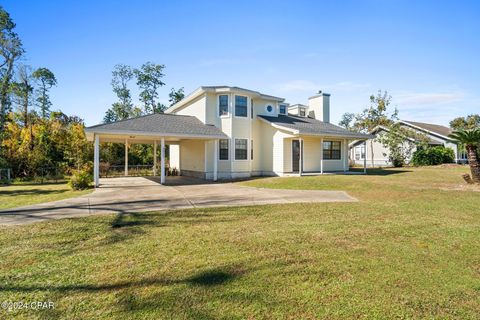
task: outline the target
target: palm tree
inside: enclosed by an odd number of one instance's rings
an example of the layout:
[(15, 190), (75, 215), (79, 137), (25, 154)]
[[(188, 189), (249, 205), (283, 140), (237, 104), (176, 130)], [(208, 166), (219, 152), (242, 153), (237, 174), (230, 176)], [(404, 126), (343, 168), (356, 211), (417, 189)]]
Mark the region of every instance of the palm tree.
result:
[[(471, 180), (475, 183), (480, 183), (480, 163), (478, 157), (478, 151), (480, 143), (480, 127), (475, 129), (467, 130), (462, 130), (454, 131), (450, 136), (453, 140), (460, 144), (465, 145), (468, 155), (468, 161), (471, 171)], [(469, 182), (469, 178), (468, 176), (467, 182)]]

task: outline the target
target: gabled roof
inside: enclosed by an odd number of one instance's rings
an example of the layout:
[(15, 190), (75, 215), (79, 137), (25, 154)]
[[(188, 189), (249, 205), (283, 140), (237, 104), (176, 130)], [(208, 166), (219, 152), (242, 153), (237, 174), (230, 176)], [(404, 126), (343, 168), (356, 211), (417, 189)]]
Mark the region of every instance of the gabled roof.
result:
[[(377, 126), (369, 132), (370, 134), (375, 135), (382, 130), (388, 132), (391, 130), (387, 127), (383, 126), (379, 125), (380, 126)], [(427, 137), (428, 139), (428, 144), (435, 145), (441, 145), (442, 143), (442, 142), (435, 140), (431, 138)], [(415, 142), (416, 140), (414, 138), (408, 137), (404, 137), (407, 139), (412, 142)]]
[(292, 132), (292, 134), (322, 136), (328, 136), (349, 138), (358, 139), (367, 139), (372, 138), (375, 136), (350, 131), (338, 126), (311, 118), (291, 115), (279, 115), (278, 117), (270, 116), (258, 115), (259, 118), (277, 128)]
[(193, 116), (166, 114), (157, 113), (119, 121), (111, 123), (95, 125), (84, 129), (88, 133), (123, 134), (139, 134), (165, 136), (189, 137), (212, 138), (225, 138), (226, 136), (221, 130), (212, 125), (207, 125), (201, 122), (200, 120)]
[(171, 113), (180, 108), (199, 97), (203, 94), (209, 92), (213, 93), (232, 92), (238, 92), (251, 95), (264, 99), (269, 100), (273, 100), (279, 102), (284, 102), (285, 99), (278, 97), (261, 93), (257, 91), (252, 90), (234, 86), (219, 85), (221, 86), (202, 86), (198, 88), (183, 99), (172, 106), (165, 111), (167, 113)]
[(433, 124), (418, 122), (401, 120), (400, 122), (408, 126), (425, 131), (444, 138), (446, 139), (450, 139), (448, 136), (452, 133), (452, 129), (441, 125)]

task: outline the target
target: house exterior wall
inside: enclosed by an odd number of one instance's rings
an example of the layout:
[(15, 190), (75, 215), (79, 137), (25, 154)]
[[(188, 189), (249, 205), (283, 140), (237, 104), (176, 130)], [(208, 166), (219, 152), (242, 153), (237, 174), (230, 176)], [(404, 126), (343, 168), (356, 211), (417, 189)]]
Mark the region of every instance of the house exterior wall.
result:
[[(284, 175), (292, 172), (292, 139), (296, 139), (292, 133), (273, 127), (270, 123), (260, 120), (256, 115), (278, 116), (280, 105), (279, 101), (243, 91), (226, 90), (225, 92), (205, 92), (184, 106), (172, 112), (176, 114), (195, 116), (204, 123), (216, 126), (224, 132), (229, 142), (229, 160), (214, 159), (215, 141), (181, 140), (178, 149), (178, 161), (172, 158), (173, 162), (178, 164), (182, 174), (198, 176), (202, 175), (208, 179), (213, 179), (214, 164), (217, 160), (217, 174), (219, 179), (226, 179), (265, 175)], [(304, 147), (304, 172), (320, 172), (320, 155), (322, 151), (320, 143), (320, 137), (305, 138)], [(235, 95), (247, 96), (247, 117), (241, 117), (235, 116)], [(324, 160), (324, 171), (343, 171), (345, 154), (342, 140), (342, 160)], [(247, 139), (247, 160), (235, 160), (235, 143), (235, 139)], [(228, 95), (228, 105), (229, 111), (227, 115), (219, 116), (219, 95)], [(251, 158), (252, 146), (253, 140), (253, 159)]]
[(179, 144), (179, 150), (180, 166), (181, 174), (201, 178), (205, 178), (205, 144), (203, 140), (182, 140)]

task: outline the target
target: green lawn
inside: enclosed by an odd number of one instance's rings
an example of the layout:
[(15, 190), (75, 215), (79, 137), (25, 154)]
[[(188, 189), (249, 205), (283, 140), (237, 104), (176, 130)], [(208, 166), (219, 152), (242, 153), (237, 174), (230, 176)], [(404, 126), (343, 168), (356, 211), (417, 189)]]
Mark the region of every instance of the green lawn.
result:
[(78, 196), (92, 192), (93, 189), (80, 191), (74, 191), (64, 182), (61, 183), (37, 184), (19, 183), (5, 186), (0, 185), (0, 209), (4, 209), (33, 204), (54, 201)]
[(187, 210), (170, 212), (102, 216), (55, 221), (0, 229), (0, 301), (53, 301), (56, 309), (41, 311), (23, 310), (14, 312), (0, 311), (0, 316), (78, 319), (136, 318), (147, 319), (342, 319), (375, 318), (480, 319), (480, 192), (464, 188), (460, 175), (467, 168), (421, 168), (413, 169), (371, 171), (369, 176), (337, 176), (277, 178), (256, 179), (243, 184), (276, 188), (295, 188), (345, 190), (360, 200), (356, 203), (326, 203)]

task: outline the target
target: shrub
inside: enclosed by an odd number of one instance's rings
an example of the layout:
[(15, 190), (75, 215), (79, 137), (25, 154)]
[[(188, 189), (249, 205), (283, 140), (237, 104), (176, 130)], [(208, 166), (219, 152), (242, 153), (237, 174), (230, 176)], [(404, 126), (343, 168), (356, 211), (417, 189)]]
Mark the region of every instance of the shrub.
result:
[(443, 146), (434, 146), (436, 147), (421, 148), (415, 151), (412, 157), (412, 164), (416, 166), (420, 166), (437, 165), (444, 163), (453, 163), (455, 158), (454, 151), (450, 148), (446, 148)]
[(87, 168), (83, 168), (79, 170), (74, 170), (70, 179), (68, 183), (70, 187), (74, 190), (83, 190), (89, 188), (90, 185), (93, 181), (93, 177), (90, 170)]

